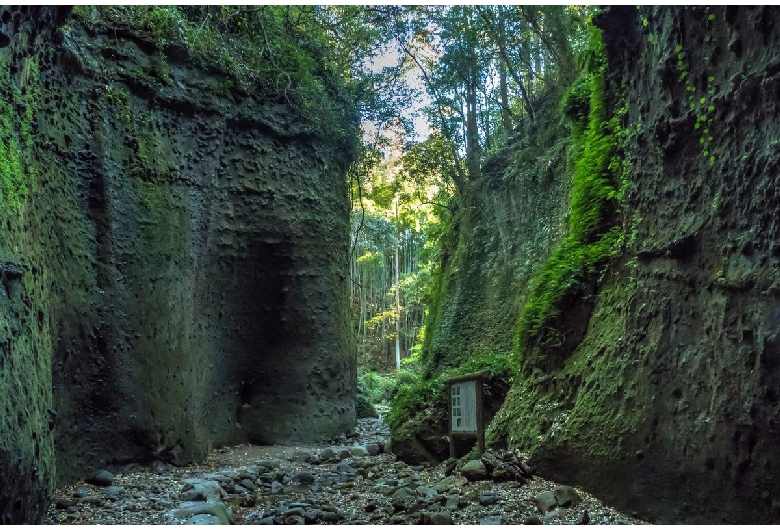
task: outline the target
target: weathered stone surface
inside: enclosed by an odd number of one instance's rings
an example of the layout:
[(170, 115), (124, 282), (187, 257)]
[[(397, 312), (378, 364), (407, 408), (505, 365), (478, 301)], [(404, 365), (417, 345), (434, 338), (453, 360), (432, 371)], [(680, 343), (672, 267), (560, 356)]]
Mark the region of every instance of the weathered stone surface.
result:
[[(180, 507), (173, 512), (173, 516), (178, 519), (190, 519), (195, 516), (204, 514), (212, 516), (218, 519), (220, 524), (231, 524), (232, 520), (231, 511), (221, 502), (183, 502)], [(203, 524), (201, 523), (192, 523), (195, 524)]]
[(577, 506), (580, 502), (580, 498), (576, 491), (570, 486), (561, 485), (555, 488), (554, 493), (555, 499), (558, 505), (565, 508)]
[(452, 517), (449, 513), (445, 512), (440, 512), (438, 513), (431, 514), (430, 521), (431, 525), (453, 525), (454, 523)]
[(187, 501), (204, 501), (213, 503), (225, 498), (227, 494), (218, 482), (199, 479), (184, 479), (185, 486), (182, 489), (182, 500)]
[(101, 470), (89, 477), (85, 480), (87, 483), (102, 487), (109, 486), (113, 485), (113, 474), (106, 470)]
[[(237, 88), (223, 70), (194, 62), (183, 48), (168, 55), (148, 42), (101, 25), (88, 33), (79, 20), (72, 20), (61, 35), (57, 27), (68, 18), (69, 9), (31, 7), (14, 17), (10, 46), (3, 49), (3, 115), (9, 119), (3, 138), (21, 147), (22, 179), (31, 194), (12, 206), (2, 203), (0, 329), (0, 394), (0, 449), (0, 517), (3, 522), (39, 522), (55, 480), (55, 434), (57, 478), (63, 482), (85, 477), (109, 461), (160, 461), (184, 464), (203, 458), (211, 443), (318, 441), (353, 427), (356, 380), (344, 267), (348, 251), (349, 209), (344, 173), (353, 149), (314, 132), (297, 107), (278, 102), (259, 85), (251, 97)], [(160, 63), (170, 75), (148, 84), (150, 64)], [(6, 107), (26, 108), (33, 122), (22, 112), (7, 112)], [(0, 198), (13, 193), (2, 180)]]
[(460, 471), (461, 475), (470, 481), (488, 480), (489, 476), (484, 463), (480, 460), (470, 460), (461, 469)]
[(549, 491), (543, 491), (535, 496), (534, 500), (538, 508), (543, 514), (553, 509), (558, 506), (555, 496), (553, 492)]

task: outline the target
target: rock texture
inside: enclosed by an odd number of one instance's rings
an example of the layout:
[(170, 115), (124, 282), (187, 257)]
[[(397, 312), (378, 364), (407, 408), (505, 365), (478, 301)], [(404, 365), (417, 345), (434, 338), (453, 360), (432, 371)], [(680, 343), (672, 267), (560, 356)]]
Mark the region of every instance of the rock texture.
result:
[[(607, 48), (613, 102), (624, 85), (629, 173), (621, 220), (626, 240), (625, 254), (599, 276), (593, 296), (565, 309), (572, 318), (581, 318), (583, 308), (591, 307), (583, 340), (559, 363), (526, 366), (498, 416), (511, 446), (531, 451), (540, 473), (587, 488), (650, 521), (697, 523), (770, 523), (780, 516), (778, 431), (780, 347), (777, 330), (780, 320), (780, 212), (777, 193), (780, 164), (777, 129), (780, 82), (780, 10), (762, 7), (634, 8), (614, 7), (599, 18)], [(530, 357), (544, 359), (543, 349)]]
[(106, 464), (159, 460), (182, 464), (204, 457), (210, 447), (224, 443), (313, 441), (334, 435), (354, 425), (355, 360), (350, 341), (345, 269), (348, 247), (348, 206), (344, 174), (351, 147), (317, 135), (287, 100), (242, 92), (220, 68), (195, 63), (183, 47), (160, 48), (138, 36), (107, 29), (88, 34), (74, 19), (57, 32), (68, 11), (35, 9), (17, 15), (3, 26), (12, 43), (0, 52), (2, 67), (3, 152), (0, 241), (0, 426), (0, 510), (4, 522), (39, 522), (54, 476), (53, 446), (57, 446), (57, 478), (67, 481)]

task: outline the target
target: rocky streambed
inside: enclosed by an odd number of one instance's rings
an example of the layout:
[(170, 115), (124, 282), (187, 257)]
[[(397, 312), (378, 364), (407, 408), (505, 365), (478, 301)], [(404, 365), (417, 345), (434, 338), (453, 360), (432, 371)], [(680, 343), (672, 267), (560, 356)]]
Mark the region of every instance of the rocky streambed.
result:
[(480, 460), (449, 461), (434, 467), (410, 466), (397, 460), (386, 445), (388, 434), (381, 420), (361, 420), (355, 433), (320, 446), (295, 447), (242, 445), (213, 451), (203, 464), (177, 468), (158, 461), (149, 466), (131, 465), (114, 473), (104, 470), (79, 483), (57, 491), (45, 521), (50, 524), (592, 524), (643, 523), (609, 507), (582, 490), (548, 481), (534, 475), (523, 455), (509, 452), (488, 453)]

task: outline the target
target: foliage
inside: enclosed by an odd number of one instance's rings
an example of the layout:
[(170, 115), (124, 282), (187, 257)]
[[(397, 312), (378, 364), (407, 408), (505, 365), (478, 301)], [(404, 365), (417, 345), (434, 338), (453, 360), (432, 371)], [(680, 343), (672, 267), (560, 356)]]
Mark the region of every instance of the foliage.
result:
[(402, 372), (398, 372), (396, 375), (390, 374), (382, 374), (377, 372), (369, 371), (358, 376), (358, 387), (360, 391), (368, 400), (371, 404), (379, 404), (388, 402), (391, 398), (397, 380)]
[(34, 140), (33, 128), (40, 89), (40, 82), (37, 62), (31, 58), (26, 60), (20, 73), (20, 83), (12, 82), (7, 74), (0, 77), (0, 210), (7, 215), (20, 210), (37, 184), (37, 175), (35, 166), (25, 159), (25, 153), (29, 152)]
[(425, 378), (417, 376), (409, 376), (406, 381), (400, 381), (387, 416), (387, 421), (392, 429), (397, 429), (406, 418), (422, 410), (431, 409), (446, 410), (446, 380), (452, 378), (468, 374), (486, 371), (491, 379), (498, 379), (509, 381), (514, 371), (511, 360), (504, 354), (492, 352), (480, 352), (470, 357), (460, 365), (446, 370), (431, 378)]
[(527, 348), (538, 342), (553, 347), (557, 338), (550, 326), (559, 315), (566, 297), (617, 253), (621, 231), (612, 225), (620, 190), (618, 150), (618, 138), (621, 133), (620, 116), (617, 112), (612, 118), (607, 116), (605, 89), (605, 58), (599, 30), (593, 27), (590, 66), (590, 98), (587, 130), (574, 141), (582, 144), (576, 151), (582, 153), (575, 165), (572, 181), (572, 193), (568, 236), (557, 245), (532, 282), (516, 331), (516, 352), (519, 356)]
[(88, 26), (126, 29), (153, 42), (161, 52), (156, 67), (162, 79), (169, 78), (165, 55), (173, 46), (185, 46), (195, 58), (214, 66), (218, 65), (234, 78), (246, 91), (255, 92), (258, 86), (267, 94), (282, 98), (299, 109), (317, 132), (342, 139), (350, 138), (354, 133), (355, 122), (354, 109), (344, 96), (351, 92), (350, 77), (334, 70), (339, 65), (329, 44), (333, 40), (321, 23), (322, 10), (315, 6), (165, 6), (135, 5), (131, 6), (77, 6), (73, 13)]
[(356, 406), (355, 410), (357, 418), (378, 418), (378, 413), (376, 409), (372, 403), (365, 394), (358, 393), (356, 397)]

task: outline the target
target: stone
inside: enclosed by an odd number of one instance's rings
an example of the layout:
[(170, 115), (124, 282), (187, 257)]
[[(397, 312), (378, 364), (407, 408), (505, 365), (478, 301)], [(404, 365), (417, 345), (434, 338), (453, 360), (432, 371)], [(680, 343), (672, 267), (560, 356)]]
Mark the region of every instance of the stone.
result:
[(375, 443), (369, 443), (365, 445), (365, 449), (370, 456), (375, 456), (379, 455), (382, 451), (380, 445), (379, 445)]
[(253, 524), (262, 525), (271, 525), (275, 524), (274, 518), (273, 516), (269, 516), (264, 518), (263, 518), (253, 522)]
[(278, 467), (279, 463), (277, 460), (269, 459), (265, 459), (257, 462), (257, 466), (268, 471), (274, 470)]
[(106, 470), (100, 470), (84, 481), (88, 483), (96, 486), (103, 487), (111, 486), (113, 483), (113, 474)]
[(558, 506), (555, 496), (553, 492), (549, 491), (544, 491), (533, 497), (538, 509), (544, 514)]
[(89, 489), (83, 486), (79, 486), (75, 491), (73, 495), (75, 498), (82, 499), (89, 497)]
[(484, 517), (480, 518), (479, 523), (481, 525), (503, 525), (503, 518), (499, 515), (489, 515)]
[(485, 491), (480, 494), (479, 503), (483, 506), (487, 506), (495, 504), (499, 498), (498, 494), (492, 491)]
[(273, 481), (270, 486), (270, 490), (272, 494), (276, 494), (282, 491), (283, 487), (283, 485), (277, 481)]
[(292, 477), (292, 481), (304, 485), (311, 485), (315, 482), (315, 478), (313, 474), (307, 471), (304, 471), (297, 473)]
[(303, 516), (293, 515), (285, 517), (284, 518), (284, 524), (287, 525), (302, 525), (306, 524)]
[(251, 466), (249, 467), (240, 469), (238, 472), (240, 479), (244, 479), (257, 480), (260, 473), (259, 467), (255, 466)]
[(352, 466), (344, 462), (340, 462), (342, 463), (337, 464), (336, 469), (337, 473), (353, 476), (357, 474), (357, 472)]
[(257, 487), (253, 481), (248, 478), (245, 478), (238, 484), (249, 491), (255, 491)]
[(546, 514), (543, 519), (544, 524), (555, 524), (555, 519), (565, 514), (565, 509), (558, 507), (551, 511)]
[(562, 507), (575, 507), (581, 502), (578, 494), (571, 486), (560, 485), (555, 488), (554, 495), (558, 505)]
[(196, 515), (207, 514), (218, 518), (221, 524), (231, 524), (232, 520), (232, 513), (223, 502), (184, 502), (178, 509), (173, 512), (173, 517), (180, 519), (190, 519)]
[(290, 458), (290, 460), (296, 463), (305, 463), (310, 461), (312, 457), (311, 453), (300, 451), (293, 454)]
[(404, 509), (411, 505), (415, 500), (414, 492), (411, 488), (407, 487), (401, 487), (394, 492), (391, 498), (394, 506), (402, 507)]
[(489, 476), (484, 464), (481, 460), (470, 460), (460, 470), (462, 476), (472, 482), (488, 479)]
[(366, 504), (364, 508), (364, 510), (368, 513), (374, 512), (378, 507), (379, 505), (378, 501), (375, 499), (370, 499)]
[(418, 486), (415, 491), (425, 500), (432, 500), (436, 496), (438, 492), (436, 487)]
[(492, 471), (491, 477), (494, 482), (506, 482), (514, 479), (514, 475), (510, 470), (505, 467), (497, 467)]
[(361, 446), (355, 446), (349, 448), (349, 451), (351, 455), (357, 457), (361, 457), (368, 456), (369, 454), (366, 448)]
[(218, 482), (199, 479), (185, 479), (181, 497), (183, 501), (197, 501), (216, 502), (228, 495)]
[(435, 513), (431, 515), (430, 521), (432, 525), (452, 525), (454, 524), (453, 520), (451, 516), (448, 512), (438, 512), (440, 513)]
[(324, 511), (322, 518), (322, 521), (326, 523), (336, 523), (340, 520), (339, 516), (336, 512), (332, 511)]
[(322, 510), (314, 509), (309, 509), (304, 514), (304, 518), (305, 524), (315, 524), (323, 518), (324, 513)]
[(450, 476), (456, 470), (458, 462), (455, 458), (450, 458), (447, 462), (445, 466), (445, 470), (444, 472), (445, 476)]
[(455, 494), (451, 494), (446, 497), (445, 509), (451, 512), (454, 511), (458, 508), (460, 499), (459, 495)]
[(105, 499), (114, 501), (118, 500), (125, 490), (125, 488), (120, 486), (108, 486), (104, 488), (103, 493)]
[(525, 525), (542, 525), (543, 523), (539, 517), (537, 516), (532, 516), (530, 517), (525, 519), (523, 523)]
[(589, 524), (590, 520), (589, 514), (587, 510), (585, 510), (582, 514), (579, 520), (578, 524), (582, 525), (586, 525)]
[(338, 452), (338, 456), (339, 460), (343, 460), (344, 459), (349, 458), (353, 455), (352, 454), (348, 449), (340, 449)]
[(223, 524), (218, 517), (210, 514), (200, 514), (191, 517), (183, 524), (188, 525), (219, 525)]
[(322, 461), (329, 462), (338, 461), (339, 459), (335, 451), (330, 448), (326, 448), (321, 452), (320, 457)]
[(295, 507), (297, 508), (291, 508), (284, 511), (280, 514), (284, 517), (294, 516), (298, 516), (302, 517), (306, 514), (304, 508), (300, 507)]

